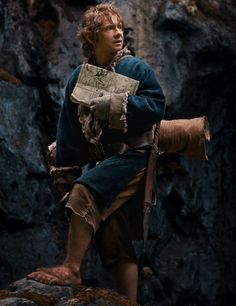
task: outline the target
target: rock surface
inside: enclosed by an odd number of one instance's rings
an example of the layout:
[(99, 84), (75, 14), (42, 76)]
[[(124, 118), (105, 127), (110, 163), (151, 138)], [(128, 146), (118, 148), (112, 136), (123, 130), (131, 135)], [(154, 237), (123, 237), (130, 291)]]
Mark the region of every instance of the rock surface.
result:
[(0, 305), (27, 305), (32, 306), (36, 305), (43, 306), (63, 306), (72, 305), (79, 306), (88, 305), (93, 306), (97, 305), (106, 306), (114, 306), (118, 305), (129, 306), (136, 306), (138, 305), (129, 301), (125, 297), (121, 296), (112, 290), (100, 288), (82, 286), (75, 286), (71, 287), (67, 286), (53, 286), (42, 284), (38, 282), (24, 279), (22, 279), (11, 284), (8, 288), (8, 290), (0, 291)]
[[(235, 269), (236, 250), (234, 246), (235, 232), (235, 172), (236, 162), (234, 142), (235, 137), (236, 93), (236, 10), (235, 1), (181, 0), (130, 1), (116, 0), (116, 4), (120, 7), (127, 21), (126, 38), (130, 47), (139, 57), (143, 57), (157, 72), (167, 99), (166, 119), (189, 118), (206, 115), (210, 119), (211, 141), (207, 148), (209, 160), (205, 162), (174, 156), (166, 156), (163, 160), (163, 169), (158, 178), (159, 201), (157, 223), (160, 240), (148, 242), (148, 260), (152, 269), (151, 273), (141, 273), (139, 287), (139, 301), (141, 305), (178, 306), (234, 306), (236, 298)], [(3, 289), (12, 282), (22, 278), (37, 267), (58, 264), (64, 257), (67, 232), (67, 223), (63, 209), (57, 205), (60, 196), (55, 189), (49, 176), (46, 157), (48, 145), (55, 139), (56, 123), (67, 79), (74, 68), (83, 61), (76, 34), (81, 15), (86, 6), (97, 1), (34, 0), (26, 1), (0, 0), (0, 196), (0, 284)], [(110, 273), (102, 268), (96, 250), (92, 247), (86, 256), (83, 268), (83, 275), (86, 285), (112, 288)], [(35, 305), (20, 296), (0, 301), (0, 305)], [(142, 243), (135, 242), (137, 254), (141, 253)]]

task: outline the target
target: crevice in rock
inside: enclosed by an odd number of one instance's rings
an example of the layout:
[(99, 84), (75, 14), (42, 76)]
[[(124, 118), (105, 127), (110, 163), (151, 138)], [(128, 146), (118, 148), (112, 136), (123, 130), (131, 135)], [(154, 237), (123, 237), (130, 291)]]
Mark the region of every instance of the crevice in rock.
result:
[(32, 227), (32, 224), (27, 223), (23, 220), (20, 220), (16, 218), (8, 216), (6, 213), (1, 210), (0, 211), (0, 228), (1, 230), (5, 230), (9, 233), (15, 233), (19, 231), (24, 231), (24, 230)]

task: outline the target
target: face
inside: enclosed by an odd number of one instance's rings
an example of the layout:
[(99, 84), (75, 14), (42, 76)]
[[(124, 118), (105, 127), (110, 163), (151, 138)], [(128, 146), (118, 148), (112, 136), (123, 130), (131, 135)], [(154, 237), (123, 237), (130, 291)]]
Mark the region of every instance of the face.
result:
[(104, 19), (99, 32), (97, 34), (97, 38), (95, 42), (94, 43), (94, 48), (95, 54), (101, 54), (109, 56), (114, 55), (123, 48), (124, 38), (123, 31), (123, 27), (121, 22), (116, 15), (112, 15), (110, 20), (108, 19)]

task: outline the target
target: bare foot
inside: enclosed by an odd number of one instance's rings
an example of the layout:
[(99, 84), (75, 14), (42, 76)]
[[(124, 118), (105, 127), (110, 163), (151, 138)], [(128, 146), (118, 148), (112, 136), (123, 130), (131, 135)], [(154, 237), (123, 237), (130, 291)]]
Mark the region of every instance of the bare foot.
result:
[(62, 266), (58, 266), (49, 268), (40, 268), (33, 272), (27, 275), (27, 279), (34, 280), (45, 284), (52, 285), (80, 285), (81, 283), (81, 277), (79, 271), (75, 271), (67, 266), (63, 265), (60, 265)]

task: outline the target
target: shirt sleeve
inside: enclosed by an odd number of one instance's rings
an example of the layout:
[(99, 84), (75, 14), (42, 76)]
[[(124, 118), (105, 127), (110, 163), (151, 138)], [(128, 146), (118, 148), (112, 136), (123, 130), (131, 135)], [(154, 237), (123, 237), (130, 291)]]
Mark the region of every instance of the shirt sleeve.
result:
[(135, 79), (139, 81), (139, 86), (135, 95), (129, 95), (128, 98), (127, 111), (126, 115), (128, 134), (138, 134), (145, 131), (149, 130), (153, 125), (163, 119), (165, 110), (165, 98), (158, 79), (155, 73), (151, 67), (142, 60), (134, 57), (127, 57), (129, 58), (124, 60), (119, 63), (117, 72), (129, 77)]
[(89, 159), (88, 145), (82, 132), (81, 125), (79, 122), (78, 111), (78, 104), (72, 102), (70, 98), (72, 92), (77, 80), (79, 72), (79, 67), (74, 70), (71, 76), (66, 87), (64, 103), (62, 105), (60, 113), (57, 127), (56, 144), (56, 162), (58, 167), (67, 166), (81, 166), (87, 164)]

